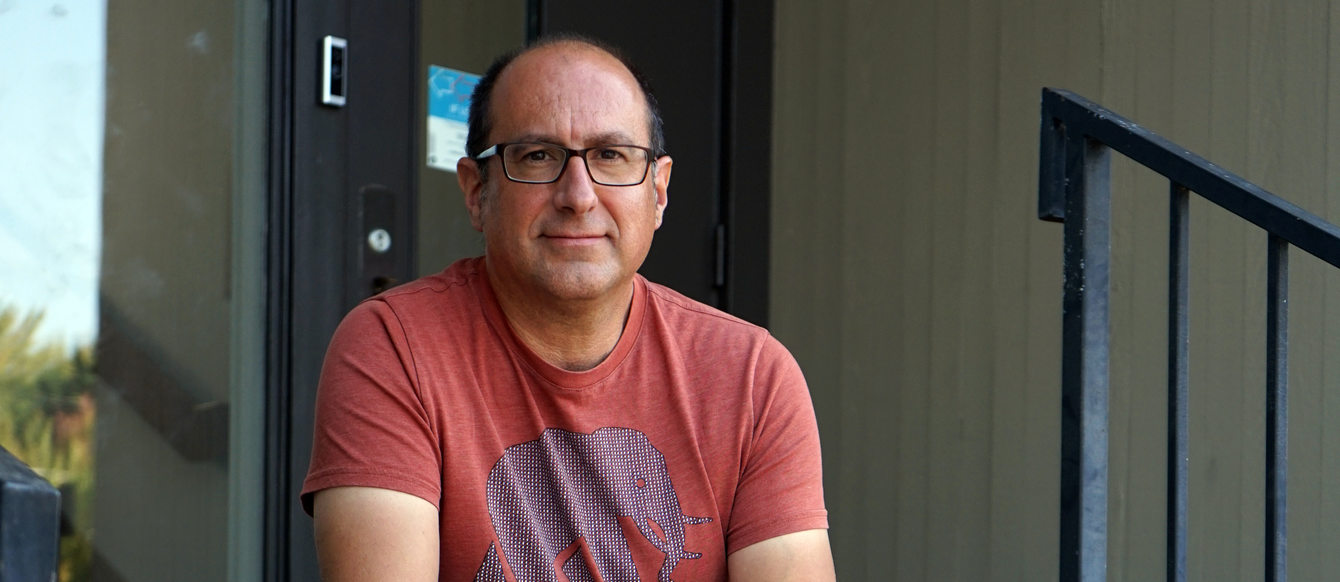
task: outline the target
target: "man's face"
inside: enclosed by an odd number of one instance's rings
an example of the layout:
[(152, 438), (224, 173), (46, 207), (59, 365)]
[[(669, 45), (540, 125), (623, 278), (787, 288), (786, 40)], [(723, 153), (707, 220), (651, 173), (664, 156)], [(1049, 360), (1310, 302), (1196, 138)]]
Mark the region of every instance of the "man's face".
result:
[[(538, 299), (598, 299), (629, 291), (628, 284), (646, 256), (665, 207), (671, 163), (667, 156), (656, 161), (640, 185), (612, 187), (594, 184), (582, 160), (572, 156), (558, 181), (550, 184), (522, 184), (507, 180), (498, 155), (478, 162), (489, 165), (487, 183), (479, 182), (477, 169), (462, 161), (460, 178), (474, 227), (485, 234), (487, 265), (496, 283)], [(615, 58), (584, 45), (558, 44), (531, 51), (515, 59), (499, 78), (493, 94), (493, 126), (488, 143), (540, 141), (578, 149), (617, 144), (649, 146), (649, 121), (645, 100), (635, 80)]]

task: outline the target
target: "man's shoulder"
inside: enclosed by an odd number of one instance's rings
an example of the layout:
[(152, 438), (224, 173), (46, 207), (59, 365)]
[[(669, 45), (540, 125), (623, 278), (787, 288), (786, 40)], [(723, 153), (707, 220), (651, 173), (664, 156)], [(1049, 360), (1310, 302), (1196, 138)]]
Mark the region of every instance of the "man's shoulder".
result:
[(667, 337), (697, 345), (705, 349), (726, 349), (730, 351), (742, 350), (754, 354), (760, 349), (767, 351), (778, 349), (785, 350), (767, 329), (682, 294), (668, 287), (647, 281), (647, 309), (651, 318), (673, 331)]
[(441, 272), (429, 275), (398, 285), (362, 301), (345, 316), (344, 323), (357, 328), (368, 325), (389, 325), (409, 331), (409, 327), (433, 334), (435, 328), (465, 325), (474, 318), (483, 317), (480, 296), (479, 273), (472, 259), (462, 259)]
[(645, 279), (650, 306), (661, 311), (664, 316), (678, 318), (703, 325), (718, 326), (734, 329), (742, 333), (767, 333), (766, 329), (709, 305), (689, 297), (669, 287)]
[(444, 338), (478, 338), (480, 333), (491, 325), (482, 296), (485, 292), (478, 280), (479, 276), (467, 259), (457, 262), (443, 271), (401, 284), (360, 302), (343, 318), (337, 335), (356, 346), (368, 341), (377, 342), (389, 337), (415, 349), (423, 349), (423, 345), (440, 348), (446, 345), (474, 345), (474, 339), (445, 343)]
[(711, 374), (726, 370), (746, 370), (756, 375), (762, 386), (771, 387), (766, 392), (781, 385), (805, 385), (794, 358), (786, 347), (765, 328), (688, 297), (665, 286), (647, 282), (647, 325), (656, 328), (642, 335), (651, 338), (663, 352), (695, 361), (695, 368)]
[(440, 272), (424, 276), (389, 289), (371, 298), (394, 304), (412, 304), (417, 301), (437, 295), (455, 292), (473, 293), (472, 285), (483, 273), (479, 258), (460, 259)]

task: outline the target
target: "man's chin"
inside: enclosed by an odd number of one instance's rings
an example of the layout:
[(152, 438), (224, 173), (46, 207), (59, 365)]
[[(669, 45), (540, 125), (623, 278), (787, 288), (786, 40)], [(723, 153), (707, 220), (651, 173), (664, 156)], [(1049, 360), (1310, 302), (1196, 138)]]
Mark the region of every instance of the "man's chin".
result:
[(553, 264), (540, 278), (539, 285), (556, 298), (570, 300), (590, 300), (599, 299), (614, 291), (623, 284), (631, 282), (631, 276), (623, 276), (617, 269), (610, 265), (579, 262)]

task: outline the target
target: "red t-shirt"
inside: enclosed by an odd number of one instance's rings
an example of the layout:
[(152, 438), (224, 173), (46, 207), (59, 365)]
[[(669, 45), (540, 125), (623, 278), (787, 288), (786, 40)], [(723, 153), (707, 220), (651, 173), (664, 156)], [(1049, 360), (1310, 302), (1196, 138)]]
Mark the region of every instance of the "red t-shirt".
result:
[(335, 486), (368, 486), (413, 493), (440, 509), (440, 580), (553, 580), (556, 568), (572, 580), (601, 579), (654, 579), (661, 570), (679, 580), (725, 580), (728, 553), (778, 535), (827, 526), (817, 428), (804, 378), (790, 354), (764, 330), (637, 277), (628, 323), (615, 348), (600, 366), (575, 373), (548, 364), (514, 337), (489, 287), (482, 259), (460, 260), (442, 273), (403, 285), (360, 304), (341, 322), (327, 354), (318, 390), (314, 449), (301, 500), (310, 514), (313, 492)]

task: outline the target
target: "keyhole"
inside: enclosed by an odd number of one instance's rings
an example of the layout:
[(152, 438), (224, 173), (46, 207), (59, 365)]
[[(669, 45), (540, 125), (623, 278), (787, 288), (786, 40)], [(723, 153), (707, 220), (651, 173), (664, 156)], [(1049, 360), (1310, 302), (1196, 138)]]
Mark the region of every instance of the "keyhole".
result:
[(377, 253), (385, 253), (391, 248), (391, 235), (384, 229), (379, 228), (373, 230), (368, 234), (367, 241), (370, 248)]

